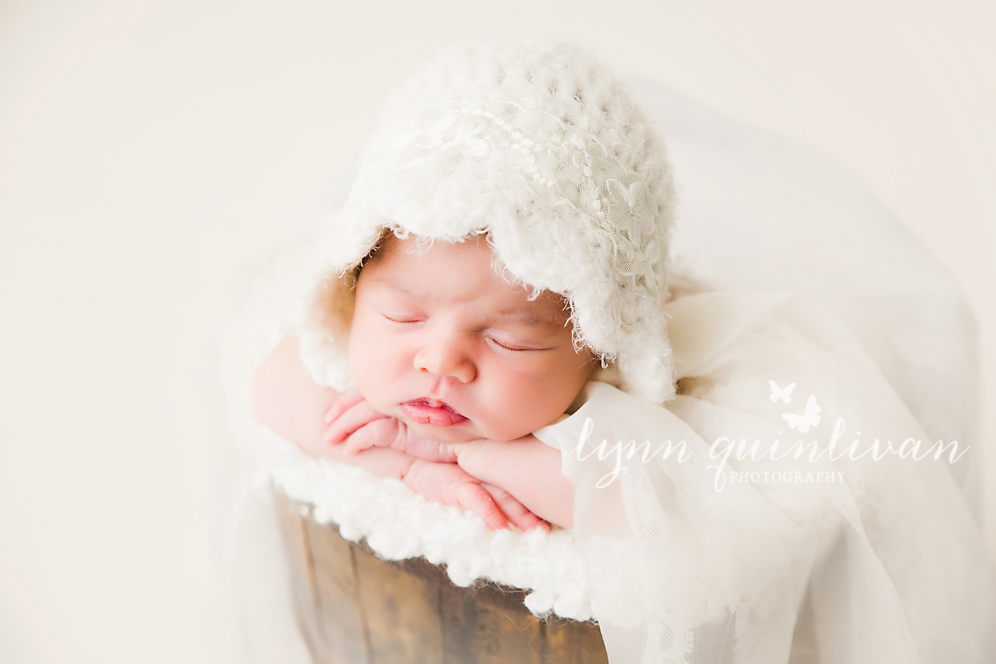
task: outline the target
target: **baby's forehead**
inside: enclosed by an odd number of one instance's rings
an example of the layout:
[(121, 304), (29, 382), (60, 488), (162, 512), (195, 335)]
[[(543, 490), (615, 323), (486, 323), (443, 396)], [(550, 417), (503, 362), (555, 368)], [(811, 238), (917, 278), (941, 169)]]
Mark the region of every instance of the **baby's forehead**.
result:
[[(570, 301), (560, 294), (549, 291), (538, 291), (520, 282), (496, 257), (486, 235), (471, 236), (456, 242), (412, 236), (401, 238), (387, 232), (365, 264), (377, 272), (377, 280), (400, 296), (414, 302), (444, 298), (453, 291), (467, 295), (474, 294), (473, 280), (500, 281), (509, 296), (492, 313), (498, 317), (514, 318), (531, 325), (549, 325), (562, 326), (570, 316)], [(446, 278), (451, 270), (468, 278)]]

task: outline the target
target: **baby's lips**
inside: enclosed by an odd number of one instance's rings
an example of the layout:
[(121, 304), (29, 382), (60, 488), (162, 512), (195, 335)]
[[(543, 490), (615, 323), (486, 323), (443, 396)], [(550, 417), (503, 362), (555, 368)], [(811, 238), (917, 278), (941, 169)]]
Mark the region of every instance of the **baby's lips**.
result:
[(443, 402), (437, 402), (426, 399), (419, 399), (401, 404), (401, 409), (404, 415), (416, 423), (434, 426), (447, 427), (466, 421), (467, 418)]

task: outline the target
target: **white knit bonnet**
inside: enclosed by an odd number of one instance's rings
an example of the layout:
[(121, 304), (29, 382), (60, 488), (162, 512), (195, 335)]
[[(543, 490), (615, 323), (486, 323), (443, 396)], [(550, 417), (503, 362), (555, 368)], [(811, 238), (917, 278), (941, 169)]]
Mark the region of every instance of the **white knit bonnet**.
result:
[(458, 241), (471, 235), (486, 234), (503, 275), (538, 292), (546, 289), (563, 295), (570, 303), (576, 346), (587, 345), (610, 367), (611, 383), (654, 402), (664, 402), (674, 395), (673, 364), (661, 305), (667, 298), (668, 242), (673, 220), (675, 195), (671, 168), (664, 143), (618, 81), (585, 51), (573, 45), (531, 38), (523, 40), (467, 43), (445, 49), (403, 83), (388, 100), (361, 161), (358, 175), (344, 207), (330, 218), (320, 243), (321, 269), (302, 333), (302, 355), (318, 359), (320, 380), (340, 390), (351, 384), (346, 356), (352, 301), (350, 273), (368, 256), (386, 229), (431, 240)]

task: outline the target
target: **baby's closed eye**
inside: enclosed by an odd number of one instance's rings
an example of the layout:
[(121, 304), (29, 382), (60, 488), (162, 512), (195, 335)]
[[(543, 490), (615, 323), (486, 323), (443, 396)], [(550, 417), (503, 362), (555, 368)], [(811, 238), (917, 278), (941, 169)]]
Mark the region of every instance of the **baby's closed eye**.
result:
[(400, 324), (415, 324), (425, 322), (426, 318), (425, 315), (419, 312), (393, 311), (380, 311), (381, 315), (388, 321)]
[(527, 341), (513, 339), (493, 334), (487, 334), (485, 337), (491, 344), (503, 350), (512, 352), (535, 351), (549, 350), (551, 347), (540, 342), (536, 341), (531, 342)]

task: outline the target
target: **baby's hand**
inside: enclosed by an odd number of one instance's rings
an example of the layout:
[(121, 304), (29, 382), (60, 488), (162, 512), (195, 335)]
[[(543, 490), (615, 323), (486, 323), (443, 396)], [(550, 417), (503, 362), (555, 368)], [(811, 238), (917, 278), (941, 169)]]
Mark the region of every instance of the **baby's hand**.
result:
[(456, 463), (456, 456), (447, 445), (421, 438), (414, 434), (403, 422), (374, 410), (357, 389), (351, 389), (340, 396), (325, 413), (324, 420), (328, 426), (324, 435), (324, 443), (332, 445), (342, 445), (342, 451), (348, 454), (355, 454), (371, 447), (389, 447), (426, 461)]
[(506, 529), (509, 520), (523, 531), (538, 527), (548, 529), (548, 524), (535, 515), (509, 493), (500, 488), (480, 481), (467, 473), (454, 463), (439, 463), (416, 459), (402, 478), (409, 487), (429, 500), (446, 504), (461, 505), (480, 516), (492, 530)]

